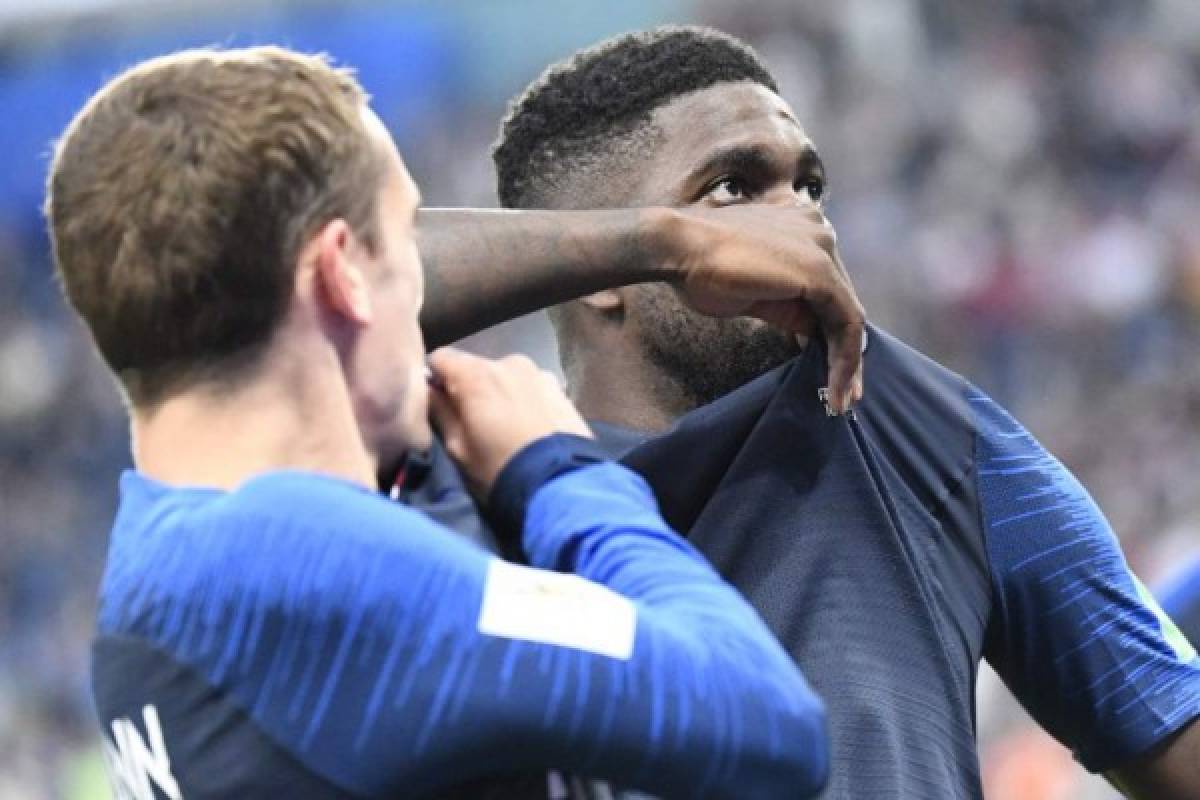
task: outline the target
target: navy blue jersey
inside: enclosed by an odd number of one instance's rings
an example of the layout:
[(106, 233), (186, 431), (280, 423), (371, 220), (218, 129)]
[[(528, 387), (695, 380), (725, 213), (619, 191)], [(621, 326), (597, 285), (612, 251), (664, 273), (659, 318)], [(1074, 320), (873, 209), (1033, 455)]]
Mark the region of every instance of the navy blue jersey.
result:
[(823, 799), (916, 798), (932, 800), (982, 797), (975, 733), (975, 684), (979, 663), (986, 657), (1033, 716), (1093, 771), (1105, 771), (1150, 748), (1200, 714), (1200, 665), (1131, 573), (1103, 516), (1075, 479), (1000, 407), (969, 383), (877, 329), (871, 329), (865, 398), (852, 416), (829, 418), (817, 396), (825, 381), (824, 353), (816, 346), (788, 365), (685, 417), (670, 432), (654, 438), (596, 423), (597, 437), (652, 484), (664, 514), (755, 606), (827, 704), (833, 748), (832, 775)]
[(660, 517), (645, 482), (622, 467), (587, 457), (589, 444), (574, 437), (549, 437), (522, 451), (499, 479), (493, 519), (523, 529), (522, 548), (534, 568), (504, 562), (418, 513), (356, 485), (307, 472), (274, 472), (255, 478), (233, 492), (170, 487), (127, 472), (101, 590), (92, 684), (118, 798), (488, 797), (493, 793), (480, 777), (519, 775), (508, 782), (544, 795), (567, 792), (575, 779), (546, 774), (551, 767), (676, 797), (812, 796), (827, 772), (827, 742), (821, 705), (752, 609)]
[(854, 415), (829, 419), (817, 397), (824, 380), (823, 353), (814, 348), (791, 364), (684, 418), (673, 431), (632, 449), (624, 460), (644, 474), (657, 491), (665, 515), (752, 601), (829, 706), (834, 769), (824, 798), (981, 798), (975, 742), (974, 693), (978, 665), (985, 656), (1032, 715), (1091, 771), (1103, 771), (1149, 749), (1200, 714), (1200, 662), (1130, 572), (1104, 517), (1078, 482), (997, 404), (966, 381), (874, 328), (866, 359), (869, 390)]
[(1179, 575), (1160, 593), (1163, 608), (1177, 624), (1183, 635), (1187, 637), (1193, 645), (1200, 647), (1200, 561), (1197, 561)]

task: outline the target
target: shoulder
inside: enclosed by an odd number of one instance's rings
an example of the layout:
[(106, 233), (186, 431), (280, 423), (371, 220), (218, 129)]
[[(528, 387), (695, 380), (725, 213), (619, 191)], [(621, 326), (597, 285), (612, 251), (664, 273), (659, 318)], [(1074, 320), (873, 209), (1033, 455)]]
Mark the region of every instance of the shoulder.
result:
[(254, 519), (269, 524), (308, 530), (328, 530), (356, 538), (370, 537), (380, 534), (394, 534), (398, 528), (434, 526), (428, 517), (402, 504), (391, 501), (372, 489), (344, 480), (319, 474), (297, 471), (279, 471), (265, 474), (252, 479), (225, 497), (223, 503), (211, 507), (212, 513), (234, 519)]
[(350, 553), (361, 549), (385, 557), (390, 553), (400, 554), (429, 547), (444, 540), (466, 547), (470, 546), (420, 510), (389, 499), (370, 488), (341, 479), (319, 474), (299, 471), (277, 471), (253, 478), (221, 499), (196, 512), (189, 528), (206, 529), (214, 540), (246, 539), (246, 532), (252, 532), (251, 542), (257, 551), (322, 548), (322, 542)]
[(879, 328), (871, 327), (865, 358), (866, 393), (856, 414), (872, 440), (909, 486), (928, 503), (936, 506), (965, 479), (975, 461), (977, 418), (971, 399), (976, 390), (968, 381)]
[(227, 608), (250, 596), (256, 605), (298, 608), (310, 593), (349, 594), (380, 571), (398, 573), (437, 565), (468, 566), (479, 549), (446, 531), (423, 514), (390, 501), (368, 489), (325, 476), (295, 472), (277, 472), (257, 477), (230, 493), (161, 491), (149, 502), (123, 506), (112, 541), (101, 589), (100, 630), (151, 633), (185, 610), (199, 606)]
[(949, 418), (951, 422), (961, 423), (971, 418), (971, 411), (964, 398), (975, 389), (965, 378), (879, 328), (870, 326), (864, 361), (869, 383), (863, 404), (872, 405), (876, 401), (887, 406), (889, 412), (911, 413), (917, 410), (910, 404), (919, 398), (923, 405), (930, 406), (936, 416)]
[[(1100, 541), (1106, 548), (1116, 549), (1116, 538), (1099, 508), (1076, 477), (1020, 423), (994, 400), (975, 389), (968, 398), (974, 411), (978, 435), (977, 468), (980, 495), (989, 531), (1011, 543), (1016, 550), (1036, 552), (1039, 547), (1088, 547)], [(1027, 566), (1031, 568), (1046, 566), (1051, 559), (1041, 558)]]
[(280, 470), (256, 475), (232, 491), (172, 486), (156, 483), (135, 473), (128, 473), (122, 478), (120, 506), (114, 528), (114, 541), (128, 543), (145, 552), (168, 542), (173, 549), (201, 540), (213, 546), (231, 538), (243, 538), (247, 531), (257, 534), (251, 538), (260, 545), (271, 538), (262, 536), (294, 529), (309, 531), (325, 530), (368, 535), (381, 525), (393, 531), (399, 525), (433, 525), (423, 514), (391, 501), (367, 487), (327, 475), (295, 470)]
[(480, 548), (451, 532), (420, 511), (391, 500), (369, 488), (329, 476), (283, 470), (254, 478), (226, 497), (222, 506), (210, 509), (223, 532), (219, 535), (234, 549), (282, 558), (281, 568), (305, 569), (304, 561), (338, 564), (352, 575), (356, 564), (392, 564), (392, 570), (453, 559), (465, 552), (478, 552)]

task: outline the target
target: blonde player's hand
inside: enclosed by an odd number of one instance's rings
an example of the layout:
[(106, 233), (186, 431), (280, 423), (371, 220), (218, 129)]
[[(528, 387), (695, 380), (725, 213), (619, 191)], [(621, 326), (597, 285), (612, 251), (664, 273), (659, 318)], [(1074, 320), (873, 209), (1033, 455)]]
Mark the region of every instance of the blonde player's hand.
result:
[(450, 348), (442, 348), (430, 354), (429, 363), (433, 376), (430, 397), (430, 409), (449, 453), (464, 473), (477, 497), (485, 497), (504, 465), (524, 447), (536, 440), (555, 433), (566, 433), (591, 437), (590, 429), (563, 391), (554, 375), (539, 368), (525, 355), (513, 355), (497, 360), (483, 358)]

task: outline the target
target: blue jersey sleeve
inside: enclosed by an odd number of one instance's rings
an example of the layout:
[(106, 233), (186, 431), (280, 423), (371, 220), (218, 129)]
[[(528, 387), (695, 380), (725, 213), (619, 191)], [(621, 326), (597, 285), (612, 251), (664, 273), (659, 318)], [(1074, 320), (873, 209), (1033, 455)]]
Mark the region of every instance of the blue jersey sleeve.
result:
[(983, 393), (972, 393), (970, 400), (976, 416), (978, 493), (995, 594), (985, 653), (1002, 678), (1041, 725), (1073, 751), (1084, 766), (1093, 771), (1106, 771), (1145, 751), (1200, 715), (1200, 660), (1128, 567), (1105, 517), (1078, 481), (1005, 411)]
[(1163, 608), (1193, 645), (1200, 643), (1200, 560), (1194, 562), (1168, 584), (1162, 588), (1159, 594)]
[(1163, 586), (1159, 593), (1164, 610), (1173, 617), (1178, 614), (1186, 613), (1193, 606), (1200, 605), (1200, 560), (1197, 560), (1178, 573), (1167, 585)]
[(417, 513), (345, 484), (290, 472), (260, 479), (231, 496), (194, 552), (160, 551), (152, 582), (132, 591), (159, 598), (155, 612), (138, 621), (102, 619), (108, 628), (152, 632), (159, 646), (201, 670), (213, 684), (238, 699), (264, 731), (310, 768), (350, 791), (368, 796), (414, 796), (482, 776), (553, 767), (671, 796), (810, 796), (823, 784), (828, 758), (823, 709), (797, 670), (747, 603), (662, 521), (643, 480), (616, 464), (600, 463), (559, 474), (530, 495), (524, 518), (524, 543), (534, 568), (498, 560)]

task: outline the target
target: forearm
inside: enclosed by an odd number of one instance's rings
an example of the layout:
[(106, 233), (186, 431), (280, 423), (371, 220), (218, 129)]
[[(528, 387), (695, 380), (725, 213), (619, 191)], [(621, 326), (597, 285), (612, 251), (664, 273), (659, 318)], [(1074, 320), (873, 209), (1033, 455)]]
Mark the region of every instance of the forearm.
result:
[[(639, 601), (670, 606), (685, 595), (700, 594), (704, 599), (694, 605), (701, 609), (733, 609), (749, 618), (748, 628), (762, 628), (761, 622), (743, 598), (727, 584), (691, 545), (669, 528), (659, 512), (651, 489), (639, 475), (609, 460), (593, 439), (556, 433), (529, 444), (508, 461), (491, 488), (487, 504), (493, 522), (503, 537), (518, 537), (529, 564), (540, 569), (574, 573)], [(673, 588), (660, 596), (649, 588), (656, 584), (671, 584)]]
[(661, 209), (585, 211), (531, 211), (427, 209), (418, 213), (418, 245), (424, 267), (426, 288), (421, 323), (427, 346), (432, 349), (503, 321), (603, 289), (666, 278), (670, 269), (656, 257), (671, 212)]
[(1134, 800), (1171, 800), (1200, 797), (1200, 719), (1194, 721), (1151, 753), (1137, 759), (1132, 763), (1110, 772), (1106, 776), (1125, 796)]
[(425, 305), (421, 321), (427, 345), (434, 348), (516, 316), (605, 289), (651, 281), (668, 281), (679, 289), (683, 302), (694, 311), (716, 317), (750, 316), (805, 337), (819, 330), (830, 345), (828, 354), (831, 406), (841, 413), (862, 394), (861, 369), (865, 315), (837, 253), (834, 231), (818, 208), (751, 204), (720, 208), (654, 208), (583, 211), (525, 211), (423, 210), (417, 217), (417, 242), (426, 271)]

